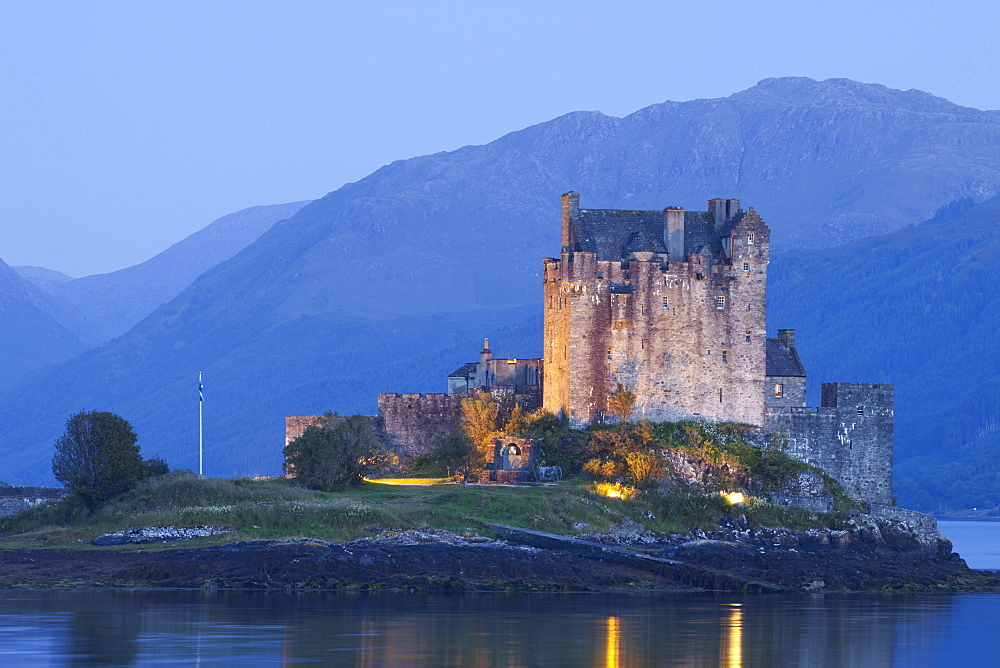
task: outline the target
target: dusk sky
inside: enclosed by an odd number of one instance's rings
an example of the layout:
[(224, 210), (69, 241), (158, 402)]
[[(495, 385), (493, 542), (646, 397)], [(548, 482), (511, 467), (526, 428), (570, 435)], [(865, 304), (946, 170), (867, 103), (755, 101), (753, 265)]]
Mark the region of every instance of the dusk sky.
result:
[(74, 2), (0, 0), (0, 171), (0, 257), (9, 264), (43, 266), (77, 276), (110, 271), (141, 262), (221, 216), (249, 206), (317, 198), (392, 161), (479, 143), (574, 110), (597, 110), (620, 117), (655, 102), (727, 96), (770, 76), (844, 77), (901, 89), (920, 88), (965, 106), (1000, 110), (999, 2), (992, 0), (860, 2), (416, 2)]

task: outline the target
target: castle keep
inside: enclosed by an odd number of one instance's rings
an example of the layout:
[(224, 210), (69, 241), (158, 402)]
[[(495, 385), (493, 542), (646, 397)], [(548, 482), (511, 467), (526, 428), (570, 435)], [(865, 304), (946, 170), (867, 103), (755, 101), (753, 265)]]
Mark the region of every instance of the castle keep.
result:
[(766, 290), (770, 230), (752, 209), (743, 213), (737, 200), (710, 200), (708, 212), (690, 212), (674, 206), (661, 211), (580, 210), (578, 193), (570, 192), (562, 197), (562, 256), (544, 260), (544, 407), (555, 414), (564, 413), (575, 426), (605, 419), (608, 397), (619, 382), (636, 393), (635, 416), (661, 422), (695, 418), (762, 425), (764, 414)]
[[(544, 359), (494, 359), (486, 340), (478, 362), (467, 363), (447, 376), (448, 394), (379, 394), (379, 415), (372, 418), (388, 444), (406, 458), (428, 451), (435, 437), (460, 425), (460, 400), (471, 392), (510, 393), (527, 410), (541, 406), (580, 427), (609, 420), (608, 399), (619, 383), (635, 392), (634, 418), (656, 421), (700, 420), (752, 424), (795, 457), (824, 469), (856, 497), (877, 504), (892, 504), (893, 388), (892, 384), (828, 383), (822, 385), (822, 406), (806, 408), (806, 372), (795, 347), (794, 330), (779, 329), (777, 338), (767, 339), (766, 303), (770, 229), (752, 207), (744, 211), (736, 199), (709, 199), (706, 212), (667, 207), (663, 211), (582, 209), (577, 192), (562, 195), (562, 247), (559, 257), (544, 259)], [(298, 435), (313, 418), (287, 418), (286, 442)]]

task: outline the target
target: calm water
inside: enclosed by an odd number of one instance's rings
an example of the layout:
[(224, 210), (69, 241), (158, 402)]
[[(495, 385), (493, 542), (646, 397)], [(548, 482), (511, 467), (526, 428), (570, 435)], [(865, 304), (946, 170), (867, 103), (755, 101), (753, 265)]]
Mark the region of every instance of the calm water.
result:
[[(854, 595), (822, 594), (742, 597), (726, 595), (374, 595), (164, 591), (40, 592), (0, 591), (0, 654), (4, 666), (117, 665), (223, 665), (478, 666), (1000, 666), (1000, 595)], [(1000, 569), (1000, 522), (941, 522), (941, 527), (973, 567)]]
[(1000, 655), (1000, 596), (963, 595), (957, 596), (810, 595), (741, 597), (701, 595), (640, 596), (588, 595), (458, 595), (450, 596), (295, 594), (109, 591), (105, 592), (5, 592), (0, 607), (0, 652), (6, 665), (278, 665), (307, 663), (366, 666), (622, 666), (672, 665), (693, 666), (997, 666)]
[(1000, 570), (1000, 522), (990, 521), (939, 521), (939, 529), (952, 540), (955, 550), (961, 554), (971, 568), (990, 570)]

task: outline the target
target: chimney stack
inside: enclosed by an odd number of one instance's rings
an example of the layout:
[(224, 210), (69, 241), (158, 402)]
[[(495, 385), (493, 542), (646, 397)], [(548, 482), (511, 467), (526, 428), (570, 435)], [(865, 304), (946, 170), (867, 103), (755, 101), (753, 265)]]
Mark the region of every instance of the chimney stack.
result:
[(562, 202), (562, 252), (574, 252), (578, 243), (575, 230), (574, 222), (579, 219), (579, 193), (574, 191), (570, 191), (561, 196)]
[(665, 219), (664, 226), (664, 241), (667, 248), (669, 262), (683, 262), (685, 259), (684, 243), (685, 241), (684, 222), (685, 213), (683, 208), (679, 207), (667, 207), (664, 212)]
[(790, 349), (794, 348), (795, 336), (795, 329), (778, 329), (778, 338), (784, 346)]

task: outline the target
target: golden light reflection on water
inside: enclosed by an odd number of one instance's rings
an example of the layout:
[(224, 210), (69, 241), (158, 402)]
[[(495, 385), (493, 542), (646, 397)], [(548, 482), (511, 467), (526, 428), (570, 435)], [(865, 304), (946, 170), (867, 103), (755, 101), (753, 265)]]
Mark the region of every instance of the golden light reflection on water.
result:
[(620, 633), (621, 635), (619, 619), (613, 616), (606, 619), (606, 647), (605, 668), (618, 668), (620, 655)]
[(742, 603), (731, 603), (728, 617), (723, 622), (723, 634), (722, 659), (719, 664), (730, 668), (742, 668), (743, 664), (742, 652), (743, 634)]

